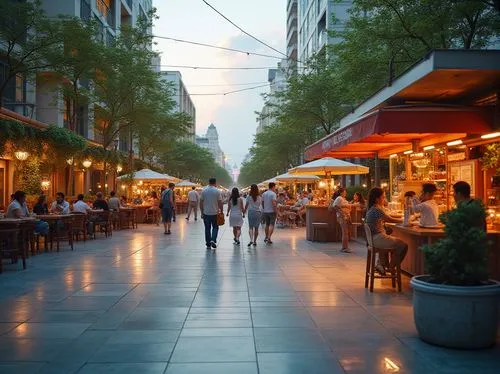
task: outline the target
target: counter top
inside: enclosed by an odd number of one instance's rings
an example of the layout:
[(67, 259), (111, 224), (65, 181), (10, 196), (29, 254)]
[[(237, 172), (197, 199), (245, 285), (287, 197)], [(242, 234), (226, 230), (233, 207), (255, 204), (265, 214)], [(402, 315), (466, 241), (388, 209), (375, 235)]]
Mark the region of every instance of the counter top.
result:
[(327, 209), (328, 207), (328, 205), (306, 205), (306, 209), (317, 209), (321, 208), (322, 209)]
[[(424, 236), (441, 237), (445, 236), (444, 228), (424, 228), (417, 226), (404, 226), (400, 224), (392, 226), (406, 233), (418, 236)], [(500, 235), (500, 231), (496, 230), (488, 230), (487, 233), (489, 235)]]

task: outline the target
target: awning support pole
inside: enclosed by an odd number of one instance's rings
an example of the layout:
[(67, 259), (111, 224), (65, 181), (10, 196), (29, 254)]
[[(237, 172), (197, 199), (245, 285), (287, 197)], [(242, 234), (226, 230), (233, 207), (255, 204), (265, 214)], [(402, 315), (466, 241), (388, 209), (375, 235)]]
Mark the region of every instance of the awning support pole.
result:
[(375, 164), (374, 171), (374, 179), (375, 185), (376, 187), (380, 187), (381, 183), (380, 178), (380, 160), (378, 156), (378, 153), (376, 153), (374, 157), (374, 166)]

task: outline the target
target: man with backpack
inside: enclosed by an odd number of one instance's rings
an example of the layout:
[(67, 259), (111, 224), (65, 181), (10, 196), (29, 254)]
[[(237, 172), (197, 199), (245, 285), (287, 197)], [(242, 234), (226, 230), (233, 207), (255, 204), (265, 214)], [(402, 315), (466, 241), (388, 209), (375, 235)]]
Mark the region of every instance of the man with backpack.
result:
[(174, 191), (175, 184), (170, 182), (168, 188), (163, 191), (161, 196), (162, 212), (162, 216), (164, 227), (164, 235), (171, 235), (171, 224), (173, 216), (174, 202)]

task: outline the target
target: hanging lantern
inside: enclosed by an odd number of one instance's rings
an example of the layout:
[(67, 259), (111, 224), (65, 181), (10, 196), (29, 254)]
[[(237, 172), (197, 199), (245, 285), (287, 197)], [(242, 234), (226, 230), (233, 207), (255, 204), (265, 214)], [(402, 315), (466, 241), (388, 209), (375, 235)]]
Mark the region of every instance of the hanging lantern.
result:
[(74, 161), (74, 159), (72, 158), (67, 159), (66, 161), (70, 166), (73, 165)]
[(92, 161), (91, 161), (87, 159), (88, 160), (84, 160), (82, 163), (82, 164), (85, 168), (89, 168), (92, 164)]
[(28, 158), (29, 154), (28, 152), (24, 151), (18, 151), (14, 152), (14, 154), (17, 159), (21, 161), (25, 161)]
[(116, 169), (119, 174), (123, 169), (121, 165), (117, 165), (117, 168)]

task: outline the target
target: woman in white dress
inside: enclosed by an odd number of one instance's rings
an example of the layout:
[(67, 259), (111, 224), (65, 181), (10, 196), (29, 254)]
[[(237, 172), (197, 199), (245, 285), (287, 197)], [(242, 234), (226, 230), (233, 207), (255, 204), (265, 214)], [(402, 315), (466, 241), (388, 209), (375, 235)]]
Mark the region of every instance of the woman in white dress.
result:
[(248, 212), (248, 221), (250, 240), (248, 247), (252, 246), (256, 247), (256, 242), (259, 232), (259, 226), (261, 222), (262, 210), (262, 197), (260, 196), (258, 186), (252, 183), (249, 195), (247, 198), (244, 213)]
[(238, 245), (240, 244), (241, 228), (243, 224), (243, 202), (240, 196), (238, 188), (233, 188), (228, 204), (227, 216), (229, 216), (229, 221), (230, 225), (233, 229), (234, 243)]

